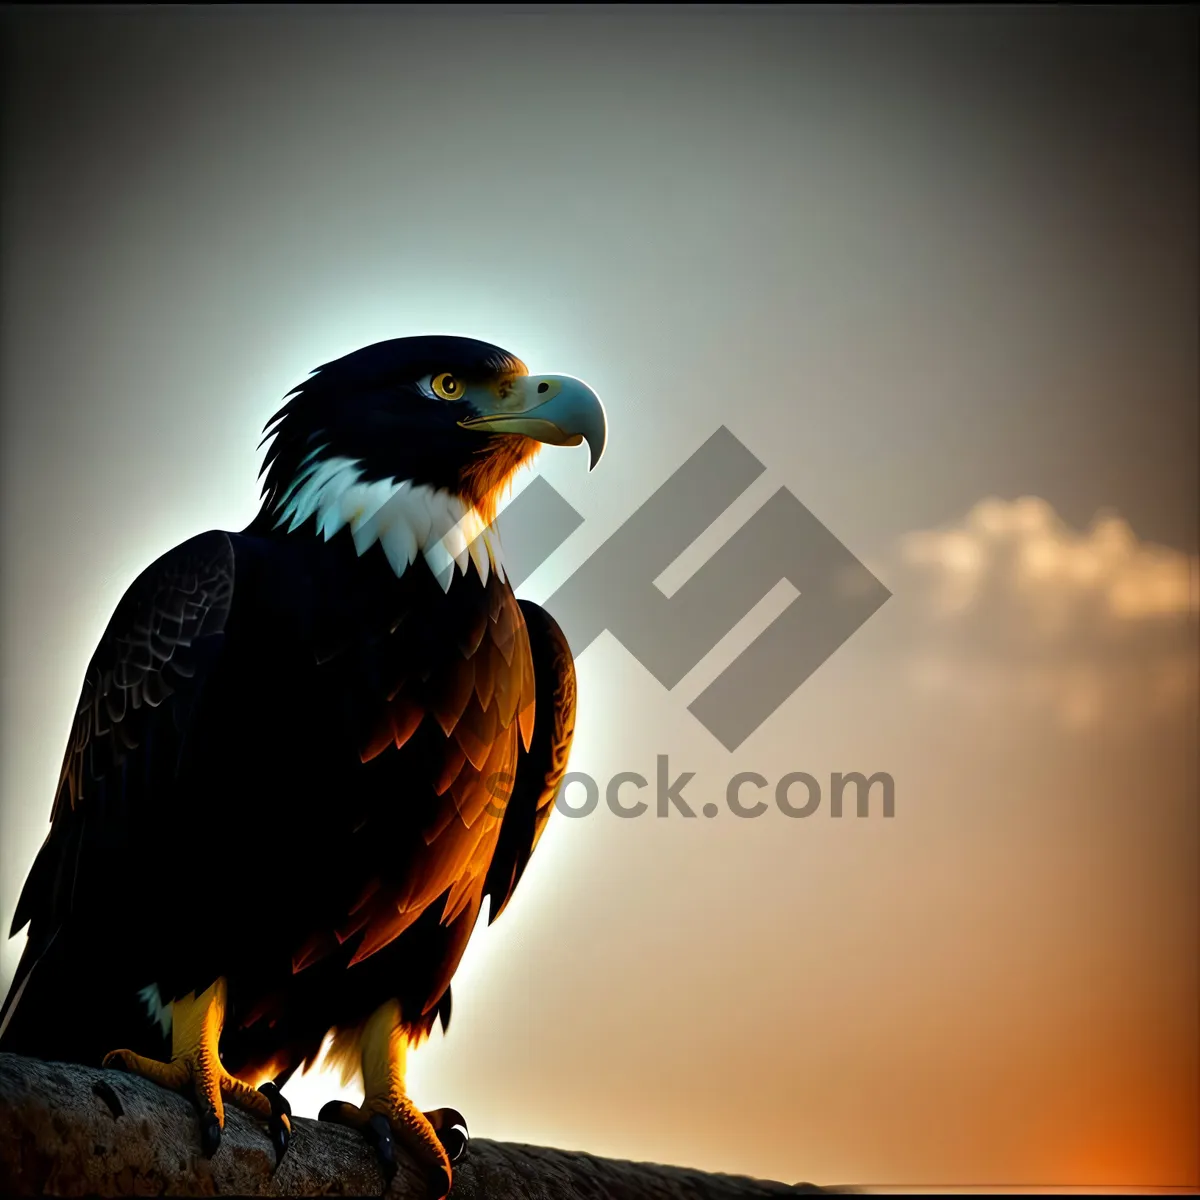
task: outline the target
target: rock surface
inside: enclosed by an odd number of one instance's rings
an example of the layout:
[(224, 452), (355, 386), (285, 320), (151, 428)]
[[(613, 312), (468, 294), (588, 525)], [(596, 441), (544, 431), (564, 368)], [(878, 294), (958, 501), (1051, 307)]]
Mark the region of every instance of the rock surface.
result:
[[(265, 1130), (240, 1111), (229, 1109), (220, 1149), (210, 1161), (199, 1155), (198, 1121), (191, 1103), (133, 1075), (72, 1064), (48, 1063), (0, 1053), (0, 1195), (128, 1195), (382, 1196), (385, 1183), (370, 1149), (350, 1130), (302, 1118), (295, 1119), (293, 1141), (278, 1171)], [(809, 1194), (831, 1189), (766, 1182), (676, 1168), (603, 1159), (581, 1153), (472, 1139), (456, 1170), (451, 1200), (556, 1200), (569, 1197), (602, 1200), (741, 1200)], [(418, 1174), (404, 1163), (388, 1192), (389, 1200), (424, 1200), (427, 1192)]]

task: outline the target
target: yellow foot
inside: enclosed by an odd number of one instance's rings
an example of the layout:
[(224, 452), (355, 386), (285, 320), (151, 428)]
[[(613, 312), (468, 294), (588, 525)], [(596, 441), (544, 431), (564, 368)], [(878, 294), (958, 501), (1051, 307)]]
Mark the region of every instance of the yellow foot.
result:
[(121, 1048), (104, 1057), (103, 1066), (136, 1073), (171, 1091), (192, 1092), (199, 1112), (202, 1152), (209, 1158), (216, 1152), (224, 1125), (226, 1101), (268, 1121), (278, 1163), (291, 1137), (290, 1107), (272, 1083), (257, 1089), (229, 1073), (220, 1062), (217, 1049), (224, 1017), (226, 984), (222, 978), (198, 997), (190, 996), (174, 1003), (172, 1017), (172, 1060), (164, 1063)]
[(392, 1000), (376, 1011), (363, 1028), (361, 1040), (362, 1067), (365, 1098), (361, 1107), (335, 1100), (328, 1103), (319, 1112), (319, 1119), (357, 1129), (375, 1149), (388, 1185), (397, 1172), (396, 1143), (403, 1147), (428, 1178), (432, 1197), (441, 1200), (449, 1193), (452, 1182), (452, 1162), (460, 1157), (468, 1138), (464, 1119), (453, 1109), (441, 1109), (424, 1114), (406, 1094), (404, 1080), (407, 1037), (400, 1022), (399, 1005)]
[[(376, 1152), (387, 1184), (391, 1183), (397, 1171), (396, 1143), (403, 1147), (429, 1180), (431, 1200), (444, 1200), (452, 1184), (452, 1169), (450, 1156), (431, 1120), (404, 1096), (399, 1104), (389, 1104), (384, 1100), (367, 1101), (361, 1107), (338, 1101), (330, 1101), (320, 1111), (319, 1120), (343, 1125), (360, 1132)], [(465, 1137), (458, 1143), (465, 1146)]]

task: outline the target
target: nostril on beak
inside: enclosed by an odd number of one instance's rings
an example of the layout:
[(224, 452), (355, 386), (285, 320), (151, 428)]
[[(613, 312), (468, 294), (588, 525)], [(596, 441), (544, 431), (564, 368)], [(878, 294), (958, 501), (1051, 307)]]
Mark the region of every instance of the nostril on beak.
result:
[(549, 390), (549, 384), (546, 382), (540, 382), (537, 388), (537, 392), (540, 394), (543, 394)]

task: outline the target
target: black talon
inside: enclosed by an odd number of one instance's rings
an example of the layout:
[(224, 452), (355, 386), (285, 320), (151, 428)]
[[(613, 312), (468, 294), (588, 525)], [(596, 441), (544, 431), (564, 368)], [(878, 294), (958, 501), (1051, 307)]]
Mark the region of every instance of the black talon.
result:
[(207, 1158), (213, 1157), (219, 1147), (221, 1136), (221, 1127), (215, 1111), (210, 1107), (199, 1114), (201, 1145), (202, 1154)]
[(268, 1082), (261, 1085), (258, 1090), (268, 1098), (271, 1106), (272, 1113), (268, 1126), (268, 1130), (275, 1152), (277, 1168), (289, 1146), (292, 1131), (291, 1124), (292, 1111), (289, 1101), (284, 1097), (274, 1082)]
[(392, 1181), (397, 1172), (393, 1134), (386, 1117), (378, 1113), (372, 1115), (364, 1125), (361, 1119), (361, 1110), (346, 1102), (334, 1100), (326, 1103), (317, 1115), (319, 1121), (339, 1124), (360, 1130), (363, 1137), (376, 1152), (385, 1180), (385, 1192)]
[(103, 1100), (110, 1110), (114, 1118), (119, 1118), (124, 1115), (123, 1107), (117, 1094), (110, 1084), (101, 1079), (96, 1081), (92, 1087), (93, 1093)]
[(462, 1157), (470, 1137), (466, 1120), (460, 1112), (451, 1108), (442, 1108), (425, 1114), (435, 1131), (452, 1164), (457, 1163)]
[(455, 1126), (449, 1129), (439, 1138), (451, 1163), (457, 1163), (467, 1151), (467, 1143), (470, 1139), (470, 1135), (463, 1126)]
[(438, 1135), (452, 1165), (458, 1163), (464, 1155), (469, 1136), (464, 1127), (456, 1126)]
[(391, 1128), (386, 1118), (382, 1114), (376, 1113), (368, 1121), (364, 1129), (364, 1135), (369, 1143), (374, 1147), (380, 1161), (386, 1185), (390, 1185), (397, 1171), (394, 1142)]
[(354, 1128), (357, 1126), (353, 1119), (359, 1111), (355, 1106), (343, 1101), (332, 1100), (323, 1105), (318, 1115), (318, 1120), (322, 1122), (335, 1123)]

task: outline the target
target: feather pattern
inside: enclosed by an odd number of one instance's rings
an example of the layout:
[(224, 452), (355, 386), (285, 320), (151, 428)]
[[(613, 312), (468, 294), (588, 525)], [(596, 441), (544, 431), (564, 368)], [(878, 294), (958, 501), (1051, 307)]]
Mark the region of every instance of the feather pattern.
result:
[(490, 570), (505, 578), (498, 536), (494, 527), (485, 522), (479, 511), (449, 491), (405, 480), (363, 480), (360, 461), (338, 456), (322, 459), (311, 454), (280, 499), (277, 523), (293, 533), (315, 517), (316, 527), (326, 542), (348, 525), (360, 556), (378, 541), (398, 578), (422, 555), (444, 590), (472, 564), (482, 583), (486, 584)]

